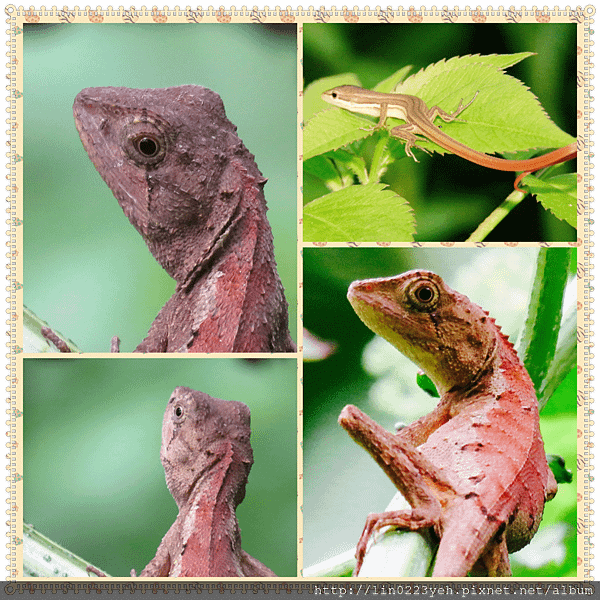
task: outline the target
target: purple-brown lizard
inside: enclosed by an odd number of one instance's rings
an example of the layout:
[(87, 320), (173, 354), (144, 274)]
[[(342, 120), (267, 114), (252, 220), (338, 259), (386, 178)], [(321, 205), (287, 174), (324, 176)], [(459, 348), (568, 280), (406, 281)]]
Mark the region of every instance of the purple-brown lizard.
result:
[(78, 93), (73, 107), (76, 125), (84, 147), (99, 173), (113, 192), (125, 214), (143, 238), (154, 257), (177, 282), (175, 293), (156, 317), (147, 336), (136, 348), (135, 352), (293, 352), (296, 348), (289, 334), (287, 305), (274, 258), (272, 232), (267, 219), (263, 187), (266, 182), (250, 153), (236, 134), (236, 127), (227, 119), (222, 100), (215, 92), (199, 86), (188, 85), (163, 89), (89, 88)]
[(240, 532), (235, 509), (244, 499), (247, 480), (254, 459), (250, 441), (250, 409), (241, 402), (220, 400), (186, 387), (176, 387), (170, 398), (164, 415), (162, 431), (161, 460), (165, 470), (167, 485), (179, 508), (178, 517), (161, 542), (155, 556), (141, 573), (141, 577), (276, 577), (274, 573), (259, 561), (242, 550)]

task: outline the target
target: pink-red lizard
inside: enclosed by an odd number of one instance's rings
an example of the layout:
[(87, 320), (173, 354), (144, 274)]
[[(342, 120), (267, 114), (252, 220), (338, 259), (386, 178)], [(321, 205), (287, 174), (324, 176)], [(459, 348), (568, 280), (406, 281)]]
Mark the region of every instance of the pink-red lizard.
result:
[(388, 432), (354, 406), (345, 406), (339, 421), (350, 435), (371, 454), (411, 505), (413, 509), (370, 515), (357, 547), (357, 565), (355, 573), (359, 573), (370, 536), (383, 527), (390, 526), (413, 531), (432, 529), (439, 541), (433, 577), (461, 577), (470, 574), (504, 577), (511, 574), (508, 554), (525, 546), (533, 537), (541, 520), (545, 502), (553, 497), (558, 488), (548, 465), (540, 432), (537, 398), (530, 378), (512, 345), (484, 310), (447, 286), (439, 276), (427, 271), (411, 271), (395, 277), (357, 281), (350, 286), (348, 297), (357, 314), (369, 328), (386, 339), (423, 369), (435, 384), (442, 398), (433, 411), (394, 434)]

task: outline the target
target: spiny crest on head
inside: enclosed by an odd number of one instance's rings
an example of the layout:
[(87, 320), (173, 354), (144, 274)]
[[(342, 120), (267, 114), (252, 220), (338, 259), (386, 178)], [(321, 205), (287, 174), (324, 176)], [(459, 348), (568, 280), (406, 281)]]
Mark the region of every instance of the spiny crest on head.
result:
[(502, 332), (501, 326), (497, 324), (495, 318), (489, 316), (489, 312), (485, 311), (484, 312), (488, 318), (489, 322), (494, 326), (497, 331), (499, 336), (503, 340), (516, 352), (516, 348), (515, 350), (514, 345), (509, 339), (509, 338), (506, 334)]

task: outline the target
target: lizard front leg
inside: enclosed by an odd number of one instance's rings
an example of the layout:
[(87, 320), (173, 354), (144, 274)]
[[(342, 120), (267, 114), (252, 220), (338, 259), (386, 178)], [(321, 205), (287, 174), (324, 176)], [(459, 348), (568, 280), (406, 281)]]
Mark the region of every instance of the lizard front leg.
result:
[(401, 435), (395, 435), (387, 431), (357, 408), (350, 405), (344, 408), (340, 416), (339, 421), (353, 439), (363, 447), (376, 461), (411, 505), (413, 510), (394, 511), (369, 515), (357, 547), (357, 564), (355, 575), (359, 572), (371, 535), (384, 527), (389, 526), (415, 531), (431, 528), (441, 537), (442, 504), (439, 499), (451, 499), (455, 494), (452, 485), (435, 466)]
[[(48, 327), (42, 327), (41, 332), (42, 336), (50, 342), (62, 353), (70, 353), (72, 352), (67, 343), (62, 340), (53, 330)], [(110, 353), (119, 353), (120, 340), (118, 336), (114, 336), (111, 340)]]
[(387, 119), (388, 115), (388, 106), (386, 103), (382, 103), (380, 107), (380, 113), (378, 122), (374, 125), (369, 127), (362, 128), (360, 129), (364, 131), (373, 132), (377, 130), (385, 127), (385, 123)]
[[(412, 151), (412, 146), (417, 146), (422, 150), (430, 154), (432, 153), (427, 149), (418, 145), (421, 140), (414, 133), (422, 133), (417, 125), (409, 123), (392, 128), (390, 132), (391, 136), (405, 140), (405, 150), (408, 156), (410, 156), (417, 162), (419, 162), (414, 155)], [(427, 111), (426, 115), (428, 120), (433, 124), (436, 117), (440, 117), (444, 122), (451, 122), (457, 119), (457, 116), (469, 107), (473, 103), (479, 93), (477, 91), (475, 95), (467, 104), (463, 106), (462, 98), (456, 110), (451, 115), (436, 105)]]

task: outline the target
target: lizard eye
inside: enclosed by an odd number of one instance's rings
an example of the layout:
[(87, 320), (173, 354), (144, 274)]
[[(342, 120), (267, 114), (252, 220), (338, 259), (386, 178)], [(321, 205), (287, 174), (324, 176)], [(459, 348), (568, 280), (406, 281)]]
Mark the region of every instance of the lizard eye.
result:
[(134, 144), (140, 153), (149, 158), (153, 157), (157, 155), (160, 149), (160, 145), (159, 141), (154, 138), (147, 136), (140, 136), (134, 140)]
[(145, 165), (154, 165), (160, 162), (165, 158), (167, 150), (167, 140), (159, 124), (145, 121), (137, 121), (131, 123), (126, 126), (123, 142), (123, 148), (125, 152), (131, 160), (138, 164)]
[(427, 303), (431, 301), (434, 297), (434, 290), (430, 287), (424, 284), (415, 290), (415, 297), (423, 303)]
[(413, 309), (426, 312), (431, 312), (436, 309), (439, 298), (439, 292), (435, 284), (428, 280), (418, 280), (411, 285), (407, 291), (407, 298), (408, 302)]
[(173, 414), (174, 412), (175, 420), (177, 420), (178, 421), (182, 419), (185, 413), (184, 409), (181, 405), (177, 405), (174, 409)]

